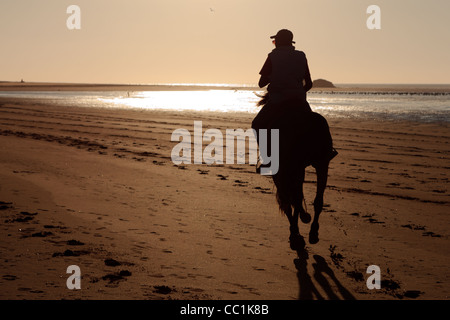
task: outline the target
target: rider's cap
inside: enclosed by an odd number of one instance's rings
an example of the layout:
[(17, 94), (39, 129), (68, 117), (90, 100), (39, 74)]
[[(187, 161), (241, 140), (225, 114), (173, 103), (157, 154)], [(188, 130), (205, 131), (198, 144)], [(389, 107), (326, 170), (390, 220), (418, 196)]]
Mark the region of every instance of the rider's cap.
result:
[(293, 41), (293, 34), (290, 30), (284, 29), (282, 29), (278, 31), (277, 34), (270, 37), (271, 39), (275, 39), (278, 43), (295, 43), (295, 41)]

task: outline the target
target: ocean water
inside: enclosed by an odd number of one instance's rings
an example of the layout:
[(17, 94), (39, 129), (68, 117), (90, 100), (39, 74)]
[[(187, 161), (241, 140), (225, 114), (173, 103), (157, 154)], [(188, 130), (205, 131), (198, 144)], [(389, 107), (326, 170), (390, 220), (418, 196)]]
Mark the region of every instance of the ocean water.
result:
[[(226, 88), (222, 89), (198, 90), (173, 90), (135, 91), (131, 92), (123, 91), (38, 91), (8, 91), (0, 92), (0, 97), (41, 99), (50, 104), (71, 105), (86, 107), (182, 111), (189, 110), (211, 112), (224, 112), (231, 113), (235, 112), (255, 114), (260, 110), (256, 105), (264, 91), (260, 90), (236, 90)], [(338, 92), (334, 93), (326, 92), (310, 92), (307, 97), (312, 109), (328, 118), (350, 118), (373, 119), (386, 121), (393, 120), (405, 120), (423, 122), (435, 122), (448, 123), (450, 119), (450, 93), (434, 94), (413, 92), (400, 94), (387, 92), (377, 93)]]

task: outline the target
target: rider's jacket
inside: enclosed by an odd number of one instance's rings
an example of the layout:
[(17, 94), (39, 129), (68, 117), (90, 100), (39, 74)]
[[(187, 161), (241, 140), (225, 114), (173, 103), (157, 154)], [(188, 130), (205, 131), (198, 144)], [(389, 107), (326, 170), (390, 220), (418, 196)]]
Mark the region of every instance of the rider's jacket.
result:
[(262, 75), (264, 74), (268, 76), (270, 80), (268, 88), (269, 93), (282, 94), (294, 94), (299, 97), (306, 100), (306, 93), (303, 84), (303, 79), (310, 79), (310, 75), (306, 56), (303, 51), (295, 50), (295, 46), (280, 46), (270, 52), (263, 68), (260, 73)]

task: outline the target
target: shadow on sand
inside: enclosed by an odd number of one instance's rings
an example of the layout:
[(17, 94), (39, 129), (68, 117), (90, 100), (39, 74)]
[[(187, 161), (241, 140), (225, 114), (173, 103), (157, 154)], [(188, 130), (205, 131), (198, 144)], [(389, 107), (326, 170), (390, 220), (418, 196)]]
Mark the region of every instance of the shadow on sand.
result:
[[(319, 255), (314, 255), (313, 257), (315, 261), (312, 265), (314, 272), (313, 277), (316, 282), (314, 283), (311, 277), (308, 273), (307, 266), (307, 261), (309, 257), (307, 250), (303, 249), (297, 251), (298, 255), (298, 258), (294, 259), (295, 266), (298, 271), (297, 274), (299, 282), (299, 300), (311, 300), (315, 299), (320, 300), (328, 299), (333, 300), (355, 300), (355, 298), (340, 282), (336, 277), (332, 269), (328, 265), (325, 259)], [(326, 295), (326, 298), (322, 295), (315, 283), (316, 283), (317, 283)], [(331, 284), (328, 279), (332, 280)]]

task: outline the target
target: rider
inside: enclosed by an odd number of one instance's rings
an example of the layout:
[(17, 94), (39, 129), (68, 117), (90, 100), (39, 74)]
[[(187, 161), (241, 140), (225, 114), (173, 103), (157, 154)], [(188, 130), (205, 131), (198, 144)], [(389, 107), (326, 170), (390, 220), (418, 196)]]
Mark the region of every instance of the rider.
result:
[[(312, 87), (312, 82), (308, 65), (305, 53), (301, 51), (295, 50), (292, 32), (286, 29), (280, 29), (276, 35), (270, 37), (273, 41), (276, 47), (269, 54), (260, 72), (260, 79), (258, 85), (262, 88), (268, 85), (269, 100), (259, 112), (252, 122), (252, 128), (255, 129), (257, 140), (259, 140), (259, 129), (269, 129), (273, 120), (280, 116), (283, 111), (280, 104), (289, 100), (296, 100), (298, 107), (302, 109), (306, 114), (312, 111), (306, 99), (306, 94)], [(330, 160), (337, 154), (336, 150), (332, 148), (330, 155)], [(259, 164), (256, 168), (258, 172), (261, 164)]]
[(275, 35), (271, 37), (276, 47), (269, 54), (260, 72), (259, 88), (262, 88), (268, 85), (269, 101), (260, 111), (254, 119), (252, 123), (252, 128), (256, 130), (269, 128), (272, 120), (280, 114), (280, 110), (279, 105), (283, 102), (289, 100), (297, 100), (302, 102), (299, 106), (309, 113), (311, 109), (306, 99), (306, 92), (312, 88), (312, 83), (307, 61), (306, 56), (302, 51), (295, 50), (292, 32), (286, 29), (282, 29)]

